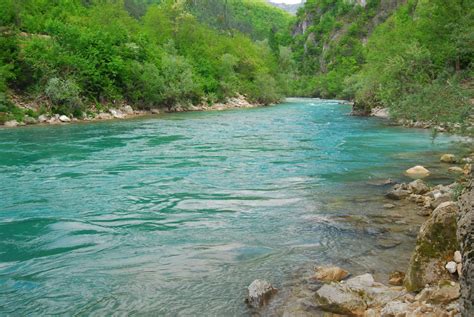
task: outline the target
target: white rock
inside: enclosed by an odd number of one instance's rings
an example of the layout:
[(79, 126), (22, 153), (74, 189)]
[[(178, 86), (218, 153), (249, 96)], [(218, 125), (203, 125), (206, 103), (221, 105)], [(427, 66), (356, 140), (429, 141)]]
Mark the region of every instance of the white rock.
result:
[(454, 261), (457, 263), (461, 263), (462, 261), (462, 256), (460, 251), (455, 251), (454, 256)]
[(15, 127), (19, 125), (19, 123), (15, 120), (10, 120), (12, 121), (7, 121), (3, 124), (7, 127)]
[(64, 122), (70, 122), (71, 120), (70, 118), (64, 115), (62, 115), (58, 117), (59, 121)]
[(445, 267), (448, 271), (452, 274), (456, 273), (457, 269), (457, 265), (456, 262), (452, 261), (451, 261), (447, 263)]
[(430, 175), (430, 171), (425, 168), (422, 166), (418, 165), (406, 170), (407, 177), (408, 176), (412, 178), (417, 179), (418, 179), (426, 177)]
[(120, 119), (124, 118), (125, 116), (120, 110), (114, 109), (109, 109), (110, 114), (115, 118)]
[(38, 118), (38, 122), (41, 123), (47, 122), (49, 120), (48, 116), (47, 116), (43, 114), (44, 115), (40, 115)]
[(123, 112), (128, 115), (130, 115), (134, 113), (134, 112), (133, 108), (129, 105), (126, 105), (122, 107), (121, 110)]

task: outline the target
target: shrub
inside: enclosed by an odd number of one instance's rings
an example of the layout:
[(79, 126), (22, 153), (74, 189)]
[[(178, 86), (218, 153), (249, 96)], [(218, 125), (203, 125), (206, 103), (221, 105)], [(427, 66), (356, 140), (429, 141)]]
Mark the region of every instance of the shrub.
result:
[(72, 80), (68, 79), (65, 80), (55, 77), (49, 80), (45, 88), (45, 94), (48, 96), (52, 103), (55, 111), (61, 114), (79, 116), (82, 114), (82, 103), (80, 97), (81, 88)]

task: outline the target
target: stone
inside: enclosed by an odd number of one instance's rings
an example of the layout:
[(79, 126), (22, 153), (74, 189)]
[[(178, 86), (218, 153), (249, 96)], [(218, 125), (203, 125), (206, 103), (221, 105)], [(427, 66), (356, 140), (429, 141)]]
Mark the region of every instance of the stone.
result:
[(456, 263), (461, 263), (462, 261), (462, 256), (460, 251), (458, 250), (456, 250), (454, 254), (453, 259)]
[(268, 281), (256, 279), (250, 284), (248, 288), (248, 294), (246, 299), (246, 303), (251, 307), (255, 308), (259, 308), (266, 305), (274, 294), (277, 292), (277, 289), (272, 286)]
[(448, 271), (449, 272), (452, 274), (456, 273), (457, 267), (456, 262), (452, 261), (448, 262), (445, 266), (445, 267)]
[(160, 114), (160, 110), (155, 108), (153, 108), (152, 110), (151, 108), (151, 113), (154, 114)]
[(472, 170), (472, 164), (465, 164), (463, 168), (463, 172), (465, 176), (469, 176), (471, 174)]
[(388, 209), (392, 209), (396, 207), (394, 204), (387, 203), (389, 204), (385, 204), (384, 203), (383, 208)]
[(120, 110), (124, 113), (128, 115), (133, 115), (134, 111), (132, 107), (130, 105), (126, 105), (122, 107), (121, 108)]
[(109, 108), (109, 113), (114, 117), (112, 118), (121, 119), (125, 118), (124, 112), (123, 114), (122, 111), (115, 109), (111, 108), (110, 110)]
[(434, 304), (448, 304), (460, 297), (460, 287), (459, 283), (452, 282), (448, 281), (441, 281), (438, 285), (425, 287), (414, 299), (421, 302), (426, 302)]
[(459, 277), (463, 276), (462, 275), (462, 263), (458, 263), (456, 267), (456, 271)]
[(71, 122), (71, 120), (68, 116), (62, 115), (60, 115), (58, 119), (60, 119), (58, 120), (64, 123), (69, 122)]
[(390, 117), (388, 108), (376, 107), (371, 110), (371, 114), (369, 115), (380, 118), (387, 119)]
[(320, 308), (326, 311), (338, 314), (355, 315), (362, 315), (367, 308), (367, 304), (359, 294), (343, 284), (332, 283), (323, 285), (316, 293), (316, 302)]
[(333, 267), (318, 267), (317, 266), (315, 275), (312, 277), (315, 279), (326, 282), (335, 282), (340, 281), (344, 279), (348, 276), (349, 276), (349, 272), (336, 266)]
[(425, 168), (422, 166), (418, 165), (408, 169), (405, 172), (406, 175), (414, 179), (419, 179), (424, 178), (430, 175), (430, 171)]
[(23, 120), (25, 124), (29, 125), (32, 124), (36, 124), (37, 122), (38, 121), (34, 118), (29, 116), (25, 116)]
[(409, 196), (411, 192), (408, 190), (408, 186), (405, 184), (397, 184), (388, 192), (387, 192), (385, 196), (390, 199), (395, 200), (400, 200)]
[(451, 258), (455, 250), (458, 250), (459, 245), (456, 236), (457, 225), (456, 220), (458, 209), (456, 202), (446, 202), (441, 204), (435, 209), (430, 217), (421, 227), (417, 237), (416, 247), (412, 255), (405, 279), (404, 283), (406, 288), (410, 291), (419, 291), (427, 284), (433, 284), (443, 279), (449, 280), (451, 277), (444, 267), (446, 263), (444, 259)]
[(40, 123), (44, 123), (48, 121), (49, 120), (48, 116), (47, 116), (43, 114), (38, 117), (38, 122)]
[(100, 112), (102, 113), (99, 113), (96, 117), (97, 119), (102, 120), (107, 120), (112, 119), (112, 115), (108, 113)]
[(425, 182), (424, 182), (420, 179), (416, 179), (418, 180), (413, 181), (408, 184), (409, 190), (410, 190), (415, 194), (421, 195), (424, 194), (429, 191), (429, 187), (427, 186)]
[(456, 163), (457, 160), (456, 159), (455, 155), (451, 154), (443, 154), (440, 159), (441, 162), (446, 163)]
[(15, 120), (12, 120), (4, 122), (4, 125), (7, 127), (15, 127), (19, 125), (19, 123)]
[(452, 166), (454, 167), (449, 167), (448, 170), (450, 173), (460, 174), (463, 174), (464, 172), (463, 168), (456, 166)]
[(381, 315), (379, 316), (405, 316), (407, 312), (408, 310), (409, 312), (409, 304), (401, 301), (392, 301), (388, 303), (387, 303), (381, 311)]
[(377, 240), (376, 245), (378, 248), (383, 249), (391, 249), (396, 247), (401, 244), (401, 241), (392, 239), (390, 238), (381, 238)]
[(389, 277), (389, 284), (395, 286), (399, 286), (403, 285), (403, 283), (405, 276), (405, 272), (395, 271), (391, 273)]
[(452, 198), (452, 194), (450, 193), (441, 193), (438, 195), (436, 194), (434, 199), (431, 202), (431, 208), (434, 209), (435, 209), (442, 204), (448, 202), (450, 202)]

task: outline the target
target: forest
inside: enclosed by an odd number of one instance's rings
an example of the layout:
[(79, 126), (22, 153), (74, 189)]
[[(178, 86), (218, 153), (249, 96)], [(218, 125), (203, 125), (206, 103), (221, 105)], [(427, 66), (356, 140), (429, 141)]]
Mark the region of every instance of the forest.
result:
[[(471, 1), (414, 0), (404, 1), (371, 0), (366, 1), (328, 0), (307, 0), (295, 17), (263, 1), (237, 0), (107, 0), (27, 1), (0, 0), (0, 122), (12, 119), (21, 120), (25, 114), (33, 116), (46, 112), (72, 115), (78, 117), (89, 111), (117, 103), (128, 103), (137, 109), (170, 108), (176, 105), (211, 104), (239, 94), (246, 96), (250, 102), (265, 104), (275, 103), (288, 96), (302, 96), (354, 100), (356, 108), (367, 111), (374, 107), (387, 107), (395, 118), (464, 124), (472, 114), (474, 38), (474, 9)], [(37, 104), (35, 111), (17, 106), (26, 100)]]

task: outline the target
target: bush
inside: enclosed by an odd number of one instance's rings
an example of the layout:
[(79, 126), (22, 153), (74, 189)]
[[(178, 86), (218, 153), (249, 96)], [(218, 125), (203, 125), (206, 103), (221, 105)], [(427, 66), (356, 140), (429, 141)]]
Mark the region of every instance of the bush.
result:
[(81, 88), (72, 80), (68, 79), (65, 80), (55, 77), (49, 80), (45, 88), (45, 93), (49, 98), (54, 106), (54, 110), (60, 114), (68, 115), (81, 116), (82, 112), (82, 103), (80, 97)]

